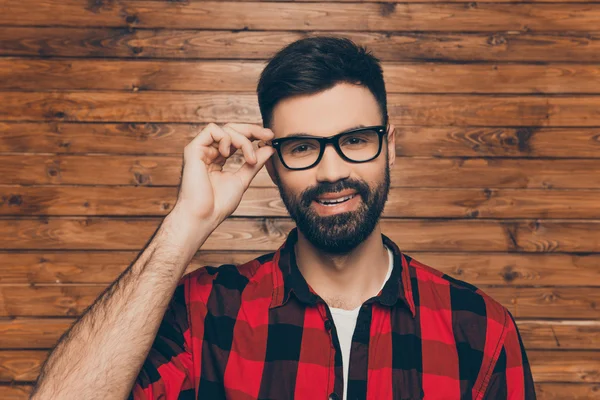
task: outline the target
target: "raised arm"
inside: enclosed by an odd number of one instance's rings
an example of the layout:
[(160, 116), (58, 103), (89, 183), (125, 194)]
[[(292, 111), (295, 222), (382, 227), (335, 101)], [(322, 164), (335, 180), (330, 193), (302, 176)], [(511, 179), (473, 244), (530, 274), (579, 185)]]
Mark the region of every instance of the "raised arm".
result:
[[(214, 230), (236, 209), (251, 181), (273, 152), (271, 146), (253, 150), (251, 139), (270, 139), (274, 136), (270, 130), (247, 124), (226, 124), (223, 128), (210, 123), (184, 149), (182, 178), (176, 205), (166, 217), (137, 258), (95, 301), (60, 339), (43, 366), (30, 398), (35, 400), (79, 398), (84, 399), (126, 399), (151, 347), (170, 300), (192, 257)], [(242, 148), (246, 163), (236, 172), (223, 172), (222, 168), (227, 158), (238, 148)]]

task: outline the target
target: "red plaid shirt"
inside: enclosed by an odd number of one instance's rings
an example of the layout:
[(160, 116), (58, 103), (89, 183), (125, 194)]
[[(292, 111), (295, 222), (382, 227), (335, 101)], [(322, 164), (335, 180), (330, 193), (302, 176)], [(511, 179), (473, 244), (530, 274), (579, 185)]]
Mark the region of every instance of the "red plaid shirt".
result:
[(185, 275), (179, 283), (161, 324), (156, 338), (131, 392), (130, 399), (228, 399), (239, 400), (262, 399), (342, 399), (344, 390), (348, 390), (348, 399), (536, 399), (528, 360), (518, 330), (509, 311), (474, 286), (452, 278), (405, 255), (387, 235), (382, 235), (383, 242), (394, 254), (392, 274), (378, 295), (366, 301), (361, 307), (352, 341), (347, 387), (343, 381), (342, 358), (335, 327), (328, 307), (306, 282), (297, 267), (294, 253), (297, 231), (295, 227), (278, 250), (238, 266), (226, 264), (219, 267), (205, 267)]

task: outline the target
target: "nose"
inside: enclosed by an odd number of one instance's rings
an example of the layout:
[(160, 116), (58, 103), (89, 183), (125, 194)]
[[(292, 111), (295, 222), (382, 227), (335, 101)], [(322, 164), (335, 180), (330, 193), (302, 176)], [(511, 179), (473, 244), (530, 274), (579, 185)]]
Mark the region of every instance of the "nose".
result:
[(342, 179), (348, 178), (350, 174), (350, 168), (349, 163), (344, 160), (337, 152), (333, 145), (330, 142), (325, 148), (324, 153), (320, 161), (317, 165), (316, 177), (317, 181), (322, 182), (324, 181), (335, 182)]

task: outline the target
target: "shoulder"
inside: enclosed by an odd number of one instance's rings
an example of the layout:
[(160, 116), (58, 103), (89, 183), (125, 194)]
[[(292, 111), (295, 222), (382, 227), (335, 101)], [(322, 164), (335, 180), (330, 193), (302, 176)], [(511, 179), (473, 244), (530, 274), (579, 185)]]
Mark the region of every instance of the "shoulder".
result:
[(487, 370), (490, 366), (494, 365), (500, 354), (508, 333), (515, 328), (509, 310), (477, 287), (469, 283), (452, 277), (434, 268), (412, 258), (408, 257), (409, 271), (413, 288), (415, 301), (420, 317), (421, 330), (441, 341), (455, 343), (459, 359), (469, 359), (470, 371), (480, 371), (480, 368)]
[[(409, 273), (411, 277), (411, 283), (415, 292), (417, 305), (428, 307), (434, 306), (451, 310), (454, 323), (470, 325), (480, 325), (487, 326), (491, 324), (498, 324), (508, 327), (510, 316), (508, 309), (483, 291), (474, 285), (450, 276), (407, 255)], [(433, 302), (435, 304), (427, 304)]]
[(274, 251), (257, 257), (242, 264), (223, 264), (216, 266), (207, 265), (199, 268), (184, 275), (178, 283), (178, 287), (183, 289), (188, 297), (206, 304), (210, 298), (218, 298), (223, 297), (231, 299), (241, 298), (243, 291), (256, 289), (257, 282), (262, 283), (262, 288), (268, 287), (271, 277), (271, 272), (274, 265), (273, 261)]

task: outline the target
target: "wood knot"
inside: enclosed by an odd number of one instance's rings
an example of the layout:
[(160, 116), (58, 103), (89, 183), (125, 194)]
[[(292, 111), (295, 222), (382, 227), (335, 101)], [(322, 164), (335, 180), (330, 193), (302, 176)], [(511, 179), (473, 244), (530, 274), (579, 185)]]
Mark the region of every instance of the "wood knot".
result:
[(531, 152), (530, 142), (531, 144), (531, 139), (535, 132), (539, 128), (527, 127), (523, 127), (516, 130), (515, 134), (518, 140), (518, 147), (520, 152), (527, 153)]
[(134, 172), (134, 177), (135, 183), (141, 185), (145, 185), (151, 183), (151, 179), (149, 175), (142, 173), (138, 172)]
[(55, 165), (51, 165), (47, 167), (47, 172), (48, 176), (52, 177), (56, 177), (60, 175), (60, 169)]
[(387, 17), (394, 13), (396, 9), (396, 3), (381, 3), (380, 6), (380, 15), (383, 17)]
[(21, 195), (11, 195), (8, 200), (9, 207), (10, 206), (19, 206), (22, 204), (23, 200)]
[(469, 218), (477, 218), (479, 215), (479, 210), (473, 210), (469, 212), (468, 215)]
[(129, 24), (135, 24), (139, 23), (139, 20), (137, 16), (135, 15), (128, 15), (125, 19), (126, 23)]
[(515, 279), (519, 277), (519, 273), (513, 270), (512, 266), (505, 266), (502, 271), (501, 274), (502, 277), (506, 283), (512, 283)]
[(498, 46), (506, 44), (507, 42), (506, 38), (500, 35), (494, 35), (490, 37), (489, 37), (487, 41), (488, 44), (492, 46)]

